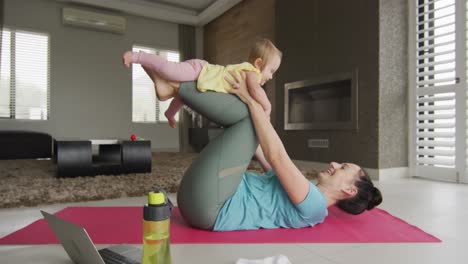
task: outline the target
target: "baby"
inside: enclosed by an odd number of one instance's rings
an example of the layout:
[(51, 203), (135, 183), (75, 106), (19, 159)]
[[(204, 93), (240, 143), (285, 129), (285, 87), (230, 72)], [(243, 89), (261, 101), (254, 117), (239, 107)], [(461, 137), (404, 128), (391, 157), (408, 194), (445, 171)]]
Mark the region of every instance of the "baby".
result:
[(211, 64), (206, 61), (198, 59), (193, 59), (178, 63), (174, 62), (170, 62), (164, 58), (157, 55), (140, 52), (136, 52), (128, 51), (123, 54), (123, 61), (124, 65), (129, 68), (131, 64), (136, 63), (141, 65), (151, 78), (155, 84), (156, 94), (159, 100), (164, 101), (171, 98), (174, 98), (165, 114), (171, 127), (176, 128), (175, 115), (184, 104), (177, 94), (176, 85), (157, 85), (157, 79), (163, 79), (169, 82), (177, 83), (188, 81), (197, 81), (197, 89), (201, 92), (212, 91), (226, 93), (225, 87), (230, 88), (236, 88), (231, 86), (225, 79), (228, 73), (240, 74), (244, 70), (246, 77), (246, 83), (250, 94), (255, 100), (261, 104), (266, 114), (270, 116), (271, 110), (271, 105), (264, 90), (261, 86), (273, 78), (273, 74), (276, 72), (280, 65), (282, 57), (282, 53), (274, 45), (270, 40), (266, 39), (257, 40), (251, 50), (248, 61), (243, 63), (224, 66)]

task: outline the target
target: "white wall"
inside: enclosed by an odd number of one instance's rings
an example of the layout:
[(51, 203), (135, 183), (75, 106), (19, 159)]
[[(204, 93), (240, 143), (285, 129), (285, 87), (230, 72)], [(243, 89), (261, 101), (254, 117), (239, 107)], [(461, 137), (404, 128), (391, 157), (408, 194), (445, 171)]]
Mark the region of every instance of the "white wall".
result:
[(51, 105), (50, 119), (45, 121), (8, 120), (0, 119), (0, 130), (29, 130), (46, 132), (57, 138), (127, 138), (133, 133), (151, 141), (153, 150), (179, 150), (179, 129), (172, 129), (166, 124), (140, 124), (132, 123), (132, 110), (131, 71), (121, 65), (121, 54), (132, 47), (134, 43), (175, 50), (178, 50), (178, 25), (166, 22), (127, 15), (127, 32), (121, 35), (63, 26), (61, 22), (61, 10), (65, 3), (48, 0), (5, 0), (4, 13), (4, 25), (9, 27), (41, 31), (50, 33), (50, 73)]

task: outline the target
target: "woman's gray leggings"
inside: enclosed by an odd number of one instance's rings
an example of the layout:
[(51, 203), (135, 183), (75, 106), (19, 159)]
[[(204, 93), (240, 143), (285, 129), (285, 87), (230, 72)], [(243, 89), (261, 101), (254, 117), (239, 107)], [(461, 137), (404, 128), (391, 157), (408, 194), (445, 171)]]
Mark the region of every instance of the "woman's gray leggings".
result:
[(211, 230), (214, 225), (218, 212), (225, 202), (236, 190), (244, 173), (245, 172), (258, 145), (255, 130), (252, 124), (247, 106), (235, 95), (212, 92), (199, 93), (196, 87), (196, 82), (182, 82), (178, 93), (185, 104), (203, 116), (225, 127), (224, 132), (209, 143), (186, 171), (180, 185), (177, 195), (178, 206), (185, 221), (193, 227)]

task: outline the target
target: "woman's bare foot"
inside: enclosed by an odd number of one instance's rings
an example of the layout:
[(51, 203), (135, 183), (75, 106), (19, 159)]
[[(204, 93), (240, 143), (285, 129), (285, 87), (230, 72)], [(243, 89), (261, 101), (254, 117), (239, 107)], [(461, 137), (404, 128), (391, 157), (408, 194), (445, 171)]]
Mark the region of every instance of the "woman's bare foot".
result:
[(130, 66), (133, 62), (133, 55), (131, 51), (128, 51), (124, 53), (122, 59), (124, 65), (128, 68), (130, 68)]
[(157, 97), (160, 101), (165, 101), (169, 99), (174, 97), (177, 94), (179, 86), (180, 83), (176, 82), (171, 82), (166, 80), (162, 78), (154, 71), (152, 69), (142, 65), (143, 68), (150, 78), (151, 78), (155, 85), (155, 89)]
[(154, 72), (151, 68), (141, 65), (141, 66), (154, 83), (155, 82), (153, 74), (154, 75), (155, 73)]

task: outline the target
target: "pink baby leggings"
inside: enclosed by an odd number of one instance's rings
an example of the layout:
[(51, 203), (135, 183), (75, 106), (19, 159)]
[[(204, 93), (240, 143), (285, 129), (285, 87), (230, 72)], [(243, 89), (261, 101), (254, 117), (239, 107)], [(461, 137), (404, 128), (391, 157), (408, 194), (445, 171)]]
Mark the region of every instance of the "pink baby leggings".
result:
[(207, 62), (203, 60), (198, 59), (194, 59), (188, 60), (181, 62), (171, 62), (164, 58), (158, 55), (141, 52), (133, 52), (133, 63), (138, 63), (144, 66), (148, 67), (157, 72), (160, 77), (169, 81), (177, 81), (181, 82), (190, 81), (196, 81), (203, 67)]

